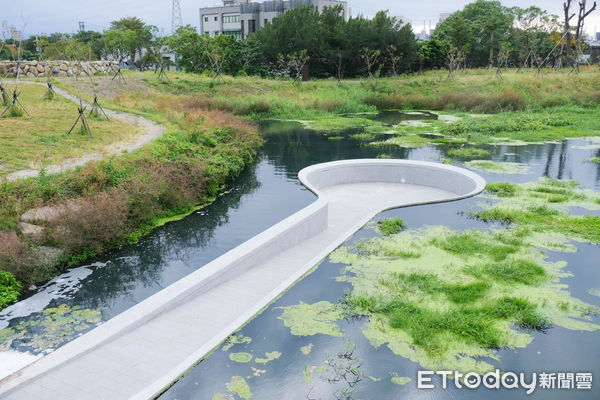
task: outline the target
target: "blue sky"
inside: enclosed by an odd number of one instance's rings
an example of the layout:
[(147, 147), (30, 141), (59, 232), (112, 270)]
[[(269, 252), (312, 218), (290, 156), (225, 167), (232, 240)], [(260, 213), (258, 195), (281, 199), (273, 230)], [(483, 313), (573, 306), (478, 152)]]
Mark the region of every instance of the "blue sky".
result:
[[(107, 28), (111, 21), (126, 16), (139, 16), (148, 23), (157, 26), (167, 34), (171, 31), (171, 0), (82, 0), (78, 1), (74, 0), (0, 0), (0, 22), (5, 21), (19, 29), (25, 26), (25, 35), (56, 32), (77, 32), (79, 21), (84, 21), (87, 29), (101, 31)], [(349, 0), (353, 15), (361, 14), (370, 16), (382, 9), (390, 9), (390, 14), (409, 18), (417, 32), (423, 28), (423, 21), (427, 27), (430, 20), (434, 26), (440, 13), (456, 11), (471, 1), (464, 0)], [(219, 0), (180, 0), (184, 24), (198, 25), (198, 7), (220, 4)], [(557, 14), (562, 12), (562, 0), (547, 0), (543, 1), (527, 0), (502, 0), (503, 5), (524, 7), (535, 5)], [(590, 32), (600, 30), (600, 11), (595, 11), (591, 17), (585, 29)]]

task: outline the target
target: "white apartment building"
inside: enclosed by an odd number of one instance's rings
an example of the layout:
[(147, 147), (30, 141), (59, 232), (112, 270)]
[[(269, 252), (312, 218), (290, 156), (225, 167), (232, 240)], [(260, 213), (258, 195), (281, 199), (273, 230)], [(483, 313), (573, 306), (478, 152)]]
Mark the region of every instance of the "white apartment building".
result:
[(332, 7), (338, 5), (342, 5), (344, 18), (348, 19), (349, 15), (347, 1), (337, 0), (271, 0), (260, 3), (247, 0), (223, 0), (223, 6), (217, 7), (208, 7), (200, 8), (199, 12), (200, 20), (200, 33), (212, 36), (223, 34), (230, 35), (240, 39), (245, 38), (250, 34), (260, 29), (277, 17), (294, 8), (300, 7), (304, 5), (317, 7), (321, 11), (326, 7)]

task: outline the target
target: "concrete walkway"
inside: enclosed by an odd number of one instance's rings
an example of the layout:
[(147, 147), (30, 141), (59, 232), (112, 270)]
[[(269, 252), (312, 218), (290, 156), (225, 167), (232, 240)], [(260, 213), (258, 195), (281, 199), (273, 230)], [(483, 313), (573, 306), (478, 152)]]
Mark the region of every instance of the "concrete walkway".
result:
[(440, 164), (394, 160), (362, 160), (328, 163), (310, 167), (300, 172), (300, 180), (320, 197), (316, 202), (127, 311), (0, 382), (0, 399), (149, 399), (155, 396), (287, 289), (362, 226), (383, 210), (397, 207), (454, 200), (475, 195), (484, 189), (486, 182), (477, 175), (465, 170)]
[[(100, 151), (93, 152), (84, 154), (80, 157), (66, 159), (59, 164), (55, 164), (49, 165), (46, 169), (47, 173), (52, 174), (67, 171), (86, 164), (92, 161), (98, 161), (113, 155), (117, 156), (134, 151), (162, 136), (166, 131), (165, 127), (152, 121), (140, 116), (124, 112), (115, 111), (103, 108), (109, 118), (113, 118), (121, 121), (129, 125), (134, 129), (140, 129), (140, 132), (130, 139), (126, 141), (113, 143), (106, 146)], [(39, 175), (39, 169), (27, 169), (13, 172), (7, 175), (8, 180), (13, 180), (31, 177), (35, 177)], [(59, 95), (79, 105), (79, 99), (66, 91), (54, 86), (54, 91)], [(24, 84), (46, 86), (44, 83), (25, 81), (19, 81), (19, 85)], [(87, 108), (86, 113), (91, 109), (91, 105), (84, 101), (83, 105)]]

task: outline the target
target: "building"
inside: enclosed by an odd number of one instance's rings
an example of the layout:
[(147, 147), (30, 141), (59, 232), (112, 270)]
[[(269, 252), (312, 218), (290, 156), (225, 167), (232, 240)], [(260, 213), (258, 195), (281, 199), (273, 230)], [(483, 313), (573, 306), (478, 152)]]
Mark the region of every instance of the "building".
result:
[(223, 34), (230, 35), (240, 39), (245, 38), (250, 34), (260, 29), (277, 17), (294, 8), (300, 7), (305, 5), (317, 7), (321, 12), (324, 7), (332, 7), (338, 5), (342, 5), (344, 17), (347, 19), (349, 15), (348, 5), (346, 1), (336, 0), (273, 0), (260, 3), (247, 0), (223, 0), (223, 6), (200, 8), (199, 12), (200, 20), (200, 33), (212, 36)]

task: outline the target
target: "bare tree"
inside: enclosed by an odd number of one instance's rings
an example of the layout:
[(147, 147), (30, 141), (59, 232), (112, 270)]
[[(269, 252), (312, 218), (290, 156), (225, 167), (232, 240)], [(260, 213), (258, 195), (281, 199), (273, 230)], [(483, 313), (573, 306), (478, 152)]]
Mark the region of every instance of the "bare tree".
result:
[(596, 11), (597, 4), (594, 0), (593, 6), (587, 11), (587, 0), (580, 0), (579, 3), (579, 8), (578, 19), (576, 28), (575, 33), (575, 45), (573, 57), (572, 62), (572, 69), (570, 73), (579, 73), (579, 65), (581, 56), (583, 53), (583, 32), (585, 20), (595, 9)]
[(302, 71), (304, 67), (310, 58), (306, 49), (299, 52), (294, 52), (286, 55), (278, 54), (278, 63), (283, 72), (293, 77), (293, 84), (296, 85), (301, 81), (302, 77)]
[(456, 47), (452, 46), (448, 49), (447, 56), (447, 61), (446, 65), (448, 70), (448, 80), (453, 76), (454, 72), (458, 70), (464, 61), (465, 57), (465, 53)]
[(378, 60), (381, 54), (381, 50), (371, 50), (367, 47), (363, 47), (362, 56), (365, 61), (368, 70), (369, 78), (373, 78), (379, 75), (380, 69)]
[(398, 51), (395, 45), (391, 44), (387, 49), (388, 55), (391, 62), (392, 70), (394, 77), (398, 77), (398, 71), (399, 65), (403, 57), (403, 53)]

